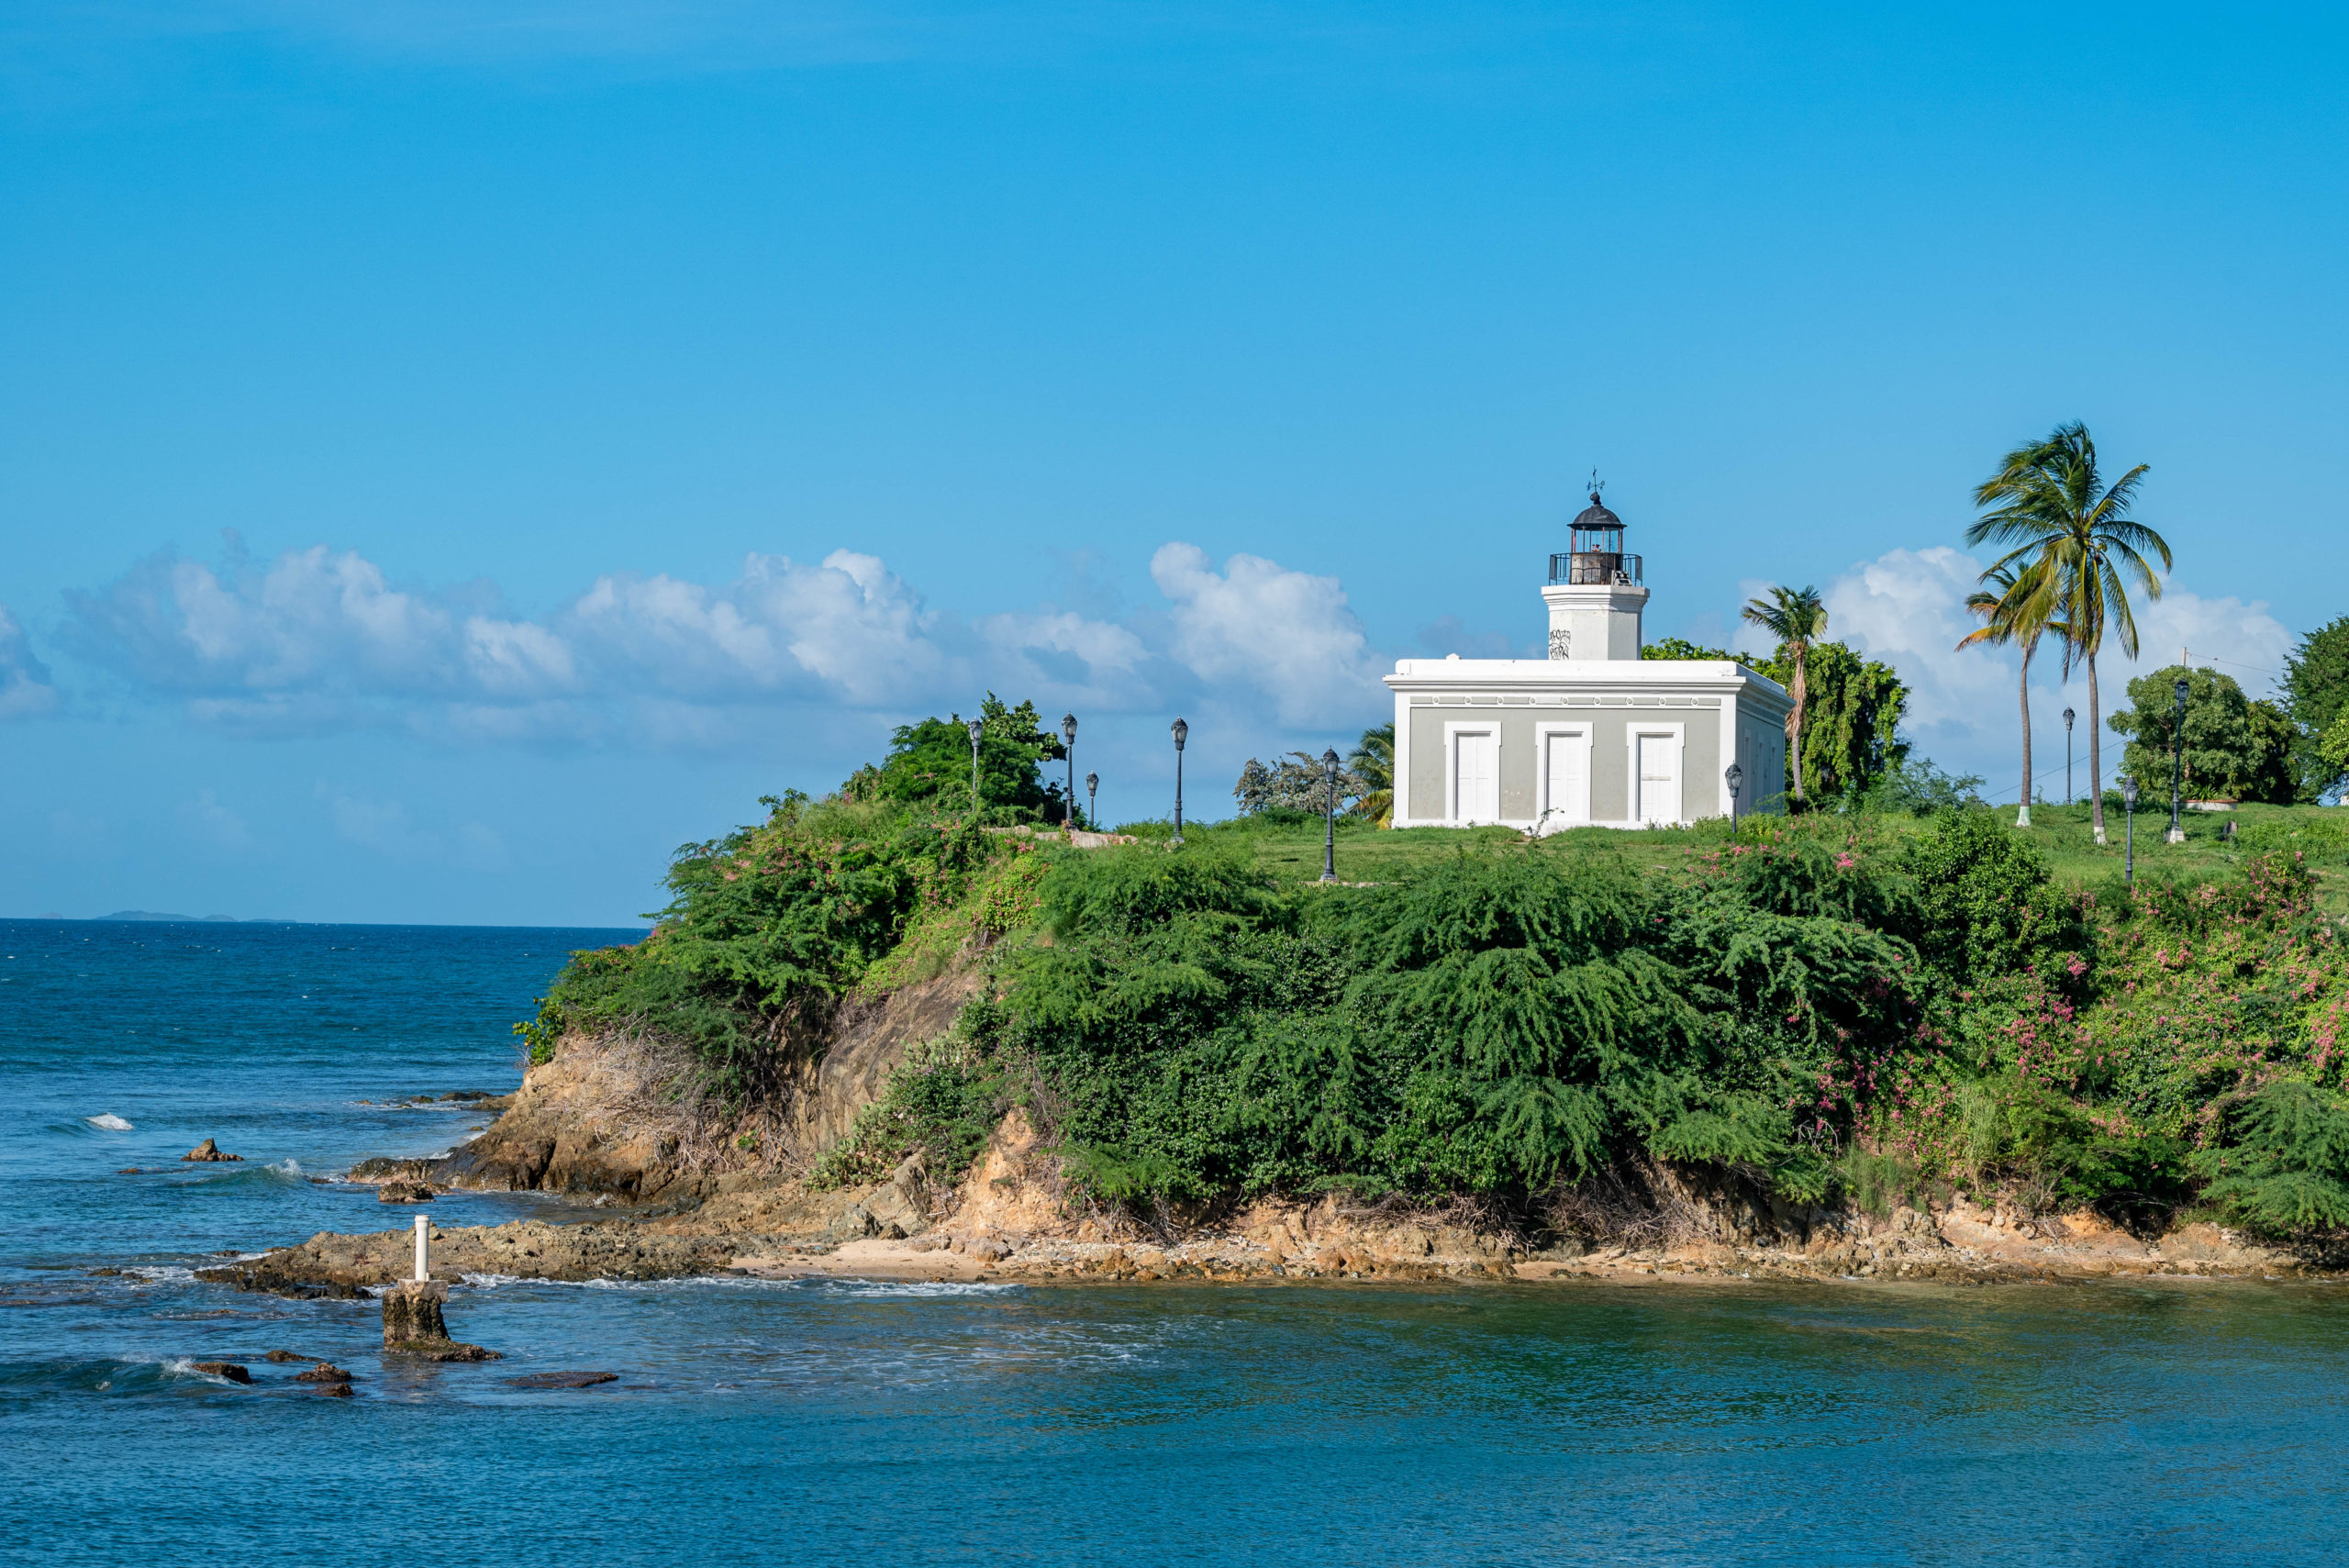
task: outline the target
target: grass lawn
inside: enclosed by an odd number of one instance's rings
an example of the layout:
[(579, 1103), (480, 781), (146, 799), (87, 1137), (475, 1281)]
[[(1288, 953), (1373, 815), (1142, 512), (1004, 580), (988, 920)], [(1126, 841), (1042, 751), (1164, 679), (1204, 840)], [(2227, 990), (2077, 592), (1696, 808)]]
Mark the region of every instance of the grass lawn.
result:
[[(2222, 872), (2252, 854), (2278, 850), (2301, 851), (2319, 877), (2321, 904), (2330, 914), (2349, 914), (2349, 808), (2244, 806), (2232, 813), (2186, 813), (2186, 842), (2166, 843), (2167, 810), (2151, 811), (2142, 806), (2136, 816), (2135, 857), (2139, 875), (2195, 879)], [(1341, 821), (1336, 842), (1337, 875), (1345, 882), (1384, 882), (1457, 853), (1526, 853), (1525, 837), (1507, 828), (1382, 830)], [(2029, 837), (2045, 852), (2058, 879), (2083, 887), (2119, 882), (2124, 868), (2123, 817), (2117, 807), (2108, 813), (2108, 846), (2094, 844), (2087, 806), (2034, 806)], [(1555, 836), (1541, 843), (1544, 852), (1607, 852), (1655, 867), (1676, 865), (1727, 843), (1727, 824), (1709, 821), (1687, 828), (1628, 831), (1596, 828)], [(1237, 822), (1186, 827), (1187, 837), (1242, 843), (1283, 883), (1310, 884), (1319, 877), (1324, 861), (1321, 825), (1267, 826)], [(1922, 820), (1907, 815), (1876, 818), (1878, 828), (1894, 833), (1915, 831)], [(1745, 832), (1766, 831), (1778, 818), (1748, 819)], [(2238, 840), (2231, 846), (2220, 837), (2230, 817), (2237, 823)], [(1992, 807), (2010, 822), (2014, 807)]]

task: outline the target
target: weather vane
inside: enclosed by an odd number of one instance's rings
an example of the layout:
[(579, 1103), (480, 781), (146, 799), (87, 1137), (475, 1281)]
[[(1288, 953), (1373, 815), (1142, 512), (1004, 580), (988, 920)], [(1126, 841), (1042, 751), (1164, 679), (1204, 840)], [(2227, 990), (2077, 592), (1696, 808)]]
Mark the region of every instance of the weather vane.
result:
[(1604, 486), (1594, 467), (1592, 471), (1588, 489), (1592, 505), (1599, 505)]

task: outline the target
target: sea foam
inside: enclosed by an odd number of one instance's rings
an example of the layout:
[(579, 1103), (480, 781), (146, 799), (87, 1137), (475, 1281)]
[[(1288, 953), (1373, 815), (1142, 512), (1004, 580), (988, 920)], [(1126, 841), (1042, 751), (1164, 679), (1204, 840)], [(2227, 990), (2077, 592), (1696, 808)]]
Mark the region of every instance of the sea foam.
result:
[(116, 1131), (128, 1131), (135, 1129), (132, 1123), (112, 1113), (102, 1114), (83, 1118), (88, 1125), (104, 1130)]

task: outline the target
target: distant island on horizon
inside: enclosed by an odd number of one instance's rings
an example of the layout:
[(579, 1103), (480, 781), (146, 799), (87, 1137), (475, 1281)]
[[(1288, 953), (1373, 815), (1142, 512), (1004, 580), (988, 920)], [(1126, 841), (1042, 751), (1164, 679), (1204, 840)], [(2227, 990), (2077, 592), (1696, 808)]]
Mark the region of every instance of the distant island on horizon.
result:
[(94, 917), (100, 921), (202, 923), (241, 923), (238, 917), (220, 914), (198, 917), (143, 910), (125, 910)]

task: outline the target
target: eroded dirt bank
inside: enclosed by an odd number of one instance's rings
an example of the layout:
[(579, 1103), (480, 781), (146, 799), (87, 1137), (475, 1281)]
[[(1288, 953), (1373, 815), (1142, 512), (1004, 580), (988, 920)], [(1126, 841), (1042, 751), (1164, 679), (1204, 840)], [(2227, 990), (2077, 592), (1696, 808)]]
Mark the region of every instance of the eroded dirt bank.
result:
[[(640, 1042), (574, 1038), (527, 1074), (511, 1105), (482, 1137), (440, 1161), (366, 1162), (352, 1178), (415, 1187), (552, 1191), (607, 1205), (567, 1225), (538, 1220), (433, 1230), (434, 1277), (657, 1278), (729, 1272), (962, 1280), (1666, 1280), (1713, 1277), (1989, 1283), (2099, 1278), (2269, 1278), (2309, 1273), (2303, 1260), (2205, 1224), (2148, 1240), (2087, 1213), (2026, 1216), (1959, 1200), (1880, 1218), (1842, 1210), (1790, 1211), (1669, 1170), (1652, 1171), (1648, 1208), (1629, 1223), (1603, 1215), (1535, 1234), (1465, 1207), (1447, 1212), (1343, 1200), (1266, 1201), (1210, 1218), (1151, 1225), (1090, 1207), (1070, 1193), (1026, 1114), (1013, 1110), (959, 1183), (934, 1182), (915, 1156), (879, 1184), (822, 1190), (804, 1174), (845, 1135), (913, 1044), (943, 1033), (976, 985), (969, 973), (949, 973), (845, 1016), (828, 1051), (753, 1113), (734, 1117), (689, 1091), (682, 1060)], [(406, 1276), (411, 1237), (405, 1225), (372, 1234), (327, 1233), (205, 1274), (256, 1290), (349, 1292)]]

